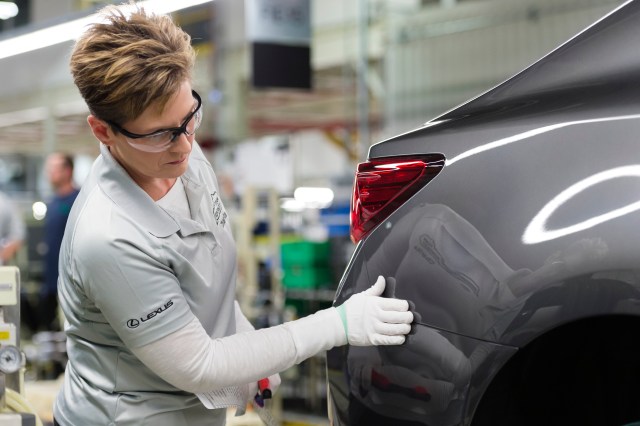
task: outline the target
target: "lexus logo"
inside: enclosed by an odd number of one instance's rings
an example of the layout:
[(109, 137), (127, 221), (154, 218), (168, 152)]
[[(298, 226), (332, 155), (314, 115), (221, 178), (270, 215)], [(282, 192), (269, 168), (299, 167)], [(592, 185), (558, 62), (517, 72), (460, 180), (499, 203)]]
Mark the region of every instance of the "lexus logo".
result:
[(173, 302), (174, 301), (170, 300), (163, 305), (144, 315), (139, 318), (132, 318), (127, 321), (127, 327), (133, 329), (138, 327), (142, 323), (150, 320), (160, 314), (161, 314), (173, 306)]

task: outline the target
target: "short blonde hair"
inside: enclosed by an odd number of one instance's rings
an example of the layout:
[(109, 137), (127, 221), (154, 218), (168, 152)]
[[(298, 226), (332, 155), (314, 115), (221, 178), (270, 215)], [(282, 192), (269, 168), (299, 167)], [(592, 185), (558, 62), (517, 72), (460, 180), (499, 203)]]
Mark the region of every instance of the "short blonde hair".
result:
[(127, 17), (117, 6), (106, 6), (99, 13), (105, 22), (93, 24), (77, 41), (71, 54), (70, 67), (74, 81), (92, 114), (105, 121), (121, 124), (137, 118), (151, 105), (158, 107), (160, 112), (186, 79), (190, 81), (195, 60), (195, 53), (191, 45), (190, 36), (177, 26), (169, 16), (149, 14), (139, 6)]

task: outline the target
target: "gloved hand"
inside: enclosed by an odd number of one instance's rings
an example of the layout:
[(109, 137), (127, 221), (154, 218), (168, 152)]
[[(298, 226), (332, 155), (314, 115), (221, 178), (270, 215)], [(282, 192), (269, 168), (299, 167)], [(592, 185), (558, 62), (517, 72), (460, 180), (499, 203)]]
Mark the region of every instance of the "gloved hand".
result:
[(393, 299), (380, 297), (385, 288), (385, 279), (380, 275), (374, 285), (368, 289), (352, 296), (337, 308), (342, 320), (348, 343), (355, 346), (399, 345), (405, 342), (405, 335), (410, 332), (413, 315), (409, 310), (409, 303), (405, 300)]

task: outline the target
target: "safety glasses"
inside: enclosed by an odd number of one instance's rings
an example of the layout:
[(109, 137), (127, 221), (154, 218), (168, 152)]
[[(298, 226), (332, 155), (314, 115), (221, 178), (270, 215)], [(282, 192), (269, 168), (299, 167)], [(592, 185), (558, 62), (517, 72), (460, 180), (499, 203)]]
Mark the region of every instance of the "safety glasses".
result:
[(202, 104), (201, 97), (192, 89), (192, 96), (197, 101), (197, 105), (193, 112), (187, 117), (180, 127), (162, 129), (146, 134), (138, 134), (130, 132), (113, 122), (107, 121), (109, 125), (119, 132), (124, 135), (128, 143), (133, 147), (139, 150), (147, 152), (161, 152), (165, 150), (183, 134), (190, 136), (194, 135), (201, 123), (202, 119)]

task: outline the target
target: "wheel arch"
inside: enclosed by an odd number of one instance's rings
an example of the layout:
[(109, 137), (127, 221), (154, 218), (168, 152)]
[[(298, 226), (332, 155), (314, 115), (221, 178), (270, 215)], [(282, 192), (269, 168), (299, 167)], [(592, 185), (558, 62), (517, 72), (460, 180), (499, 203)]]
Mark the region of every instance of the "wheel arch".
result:
[(556, 327), (533, 339), (508, 360), (494, 376), (479, 400), (470, 422), (471, 426), (558, 425), (574, 424), (589, 425), (621, 425), (640, 419), (640, 395), (637, 391), (640, 373), (640, 316), (615, 314), (611, 315), (599, 315), (570, 322)]

